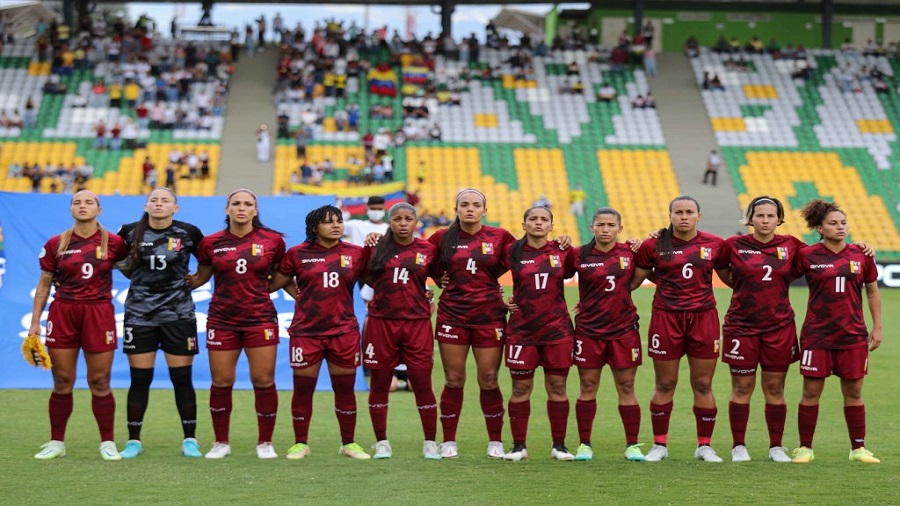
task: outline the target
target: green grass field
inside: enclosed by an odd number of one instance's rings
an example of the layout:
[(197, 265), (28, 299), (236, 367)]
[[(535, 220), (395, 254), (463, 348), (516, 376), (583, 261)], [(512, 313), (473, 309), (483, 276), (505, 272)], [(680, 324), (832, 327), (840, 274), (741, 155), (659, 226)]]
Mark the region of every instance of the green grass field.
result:
[[(726, 413), (730, 386), (726, 367), (720, 366), (714, 385), (720, 413), (712, 445), (727, 461), (719, 465), (694, 461), (694, 422), (686, 370), (676, 397), (670, 436), (670, 459), (659, 463), (631, 463), (622, 459), (623, 434), (608, 370), (604, 372), (594, 433), (595, 460), (587, 463), (562, 463), (549, 460), (549, 428), (540, 391), (533, 398), (529, 442), (530, 460), (517, 463), (486, 460), (486, 436), (474, 376), (470, 376), (459, 433), (460, 459), (450, 461), (425, 461), (421, 456), (421, 431), (411, 392), (392, 393), (388, 430), (395, 457), (386, 461), (354, 461), (338, 456), (339, 436), (328, 393), (317, 394), (310, 436), (312, 455), (303, 461), (260, 461), (255, 458), (256, 425), (251, 392), (235, 392), (231, 456), (223, 461), (189, 460), (178, 455), (181, 434), (171, 391), (153, 390), (144, 430), (145, 455), (132, 461), (104, 462), (99, 458), (97, 433), (87, 391), (78, 390), (67, 436), (68, 458), (39, 462), (31, 457), (48, 438), (47, 391), (0, 391), (0, 477), (0, 497), (3, 504), (244, 503), (314, 501), (318, 503), (421, 504), (432, 500), (452, 504), (560, 503), (665, 504), (673, 503), (898, 504), (900, 496), (895, 480), (900, 473), (899, 402), (890, 370), (900, 359), (897, 306), (900, 291), (882, 291), (885, 320), (884, 346), (872, 355), (865, 391), (868, 420), (867, 446), (884, 462), (880, 465), (851, 464), (847, 459), (849, 447), (837, 379), (827, 381), (815, 442), (816, 461), (807, 465), (770, 463), (766, 460), (768, 443), (761, 394), (755, 394), (746, 441), (754, 461), (737, 465), (730, 462), (731, 437)], [(652, 368), (648, 361), (639, 371), (636, 384), (643, 414), (641, 441), (652, 442), (647, 404), (653, 387)], [(796, 409), (801, 381), (796, 367), (792, 367), (786, 392), (789, 408), (785, 444), (791, 448), (797, 444)], [(274, 442), (281, 455), (293, 442), (289, 409), (291, 392), (283, 391)], [(364, 395), (359, 398), (358, 441), (365, 446), (374, 443)], [(198, 436), (205, 451), (211, 444), (212, 428), (204, 409), (208, 392), (198, 391), (201, 408)], [(124, 407), (125, 391), (118, 391), (117, 436), (120, 448), (127, 438)], [(642, 289), (635, 294), (644, 324), (648, 323), (651, 289)], [(802, 314), (807, 291), (792, 289), (795, 308)], [(573, 403), (568, 440), (570, 448), (578, 446)], [(577, 394), (577, 374), (574, 369), (568, 381), (572, 400)], [(730, 290), (718, 290), (719, 306), (724, 314)], [(437, 360), (434, 385), (439, 395), (442, 374)], [(504, 369), (501, 373), (504, 394), (509, 392), (509, 376)]]

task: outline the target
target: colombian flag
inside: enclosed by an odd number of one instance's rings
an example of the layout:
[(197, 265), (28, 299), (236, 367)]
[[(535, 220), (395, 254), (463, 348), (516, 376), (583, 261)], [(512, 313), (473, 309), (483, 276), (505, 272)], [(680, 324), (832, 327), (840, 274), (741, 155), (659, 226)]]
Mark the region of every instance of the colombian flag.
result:
[(351, 256), (341, 255), (340, 258), (340, 266), (343, 268), (351, 268)]
[(619, 257), (619, 261), (620, 269), (625, 270), (629, 269), (630, 263), (629, 258), (625, 257)]
[(856, 261), (851, 261), (849, 262), (850, 266), (850, 272), (853, 273), (859, 273), (860, 271), (860, 262)]
[(181, 249), (181, 238), (169, 238), (168, 241), (167, 251), (174, 251), (179, 252)]
[(254, 256), (261, 256), (263, 255), (264, 247), (262, 244), (258, 244), (254, 243), (251, 246), (251, 255)]
[(415, 264), (418, 265), (425, 265), (427, 256), (420, 253), (416, 253), (415, 260)]
[(487, 255), (492, 255), (493, 253), (493, 244), (491, 243), (484, 243), (483, 241), (482, 246), (482, 254)]
[(700, 258), (704, 260), (710, 260), (712, 256), (712, 252), (711, 248), (700, 247)]
[(555, 268), (560, 266), (560, 257), (557, 255), (551, 255), (550, 254), (549, 259), (550, 266)]
[(787, 260), (788, 258), (788, 251), (786, 247), (777, 247), (776, 250), (776, 254), (778, 259), (781, 260)]

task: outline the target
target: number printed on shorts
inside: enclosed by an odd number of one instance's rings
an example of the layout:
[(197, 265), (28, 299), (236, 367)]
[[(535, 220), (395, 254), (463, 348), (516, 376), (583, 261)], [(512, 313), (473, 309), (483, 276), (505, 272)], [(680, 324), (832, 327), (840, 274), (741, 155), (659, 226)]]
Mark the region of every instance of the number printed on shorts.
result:
[(303, 363), (303, 352), (302, 347), (291, 347), (291, 363)]
[(519, 357), (522, 351), (523, 347), (522, 345), (508, 345), (507, 349), (508, 355), (509, 360), (518, 360)]
[(576, 340), (575, 343), (575, 356), (581, 356), (583, 352), (583, 341), (581, 340)]
[(125, 326), (123, 330), (124, 330), (124, 334), (123, 343), (126, 344), (130, 344), (133, 340), (134, 336), (133, 335), (133, 327), (129, 326)]
[(659, 334), (652, 334), (650, 340), (650, 348), (655, 349), (659, 349), (660, 345)]
[(323, 272), (323, 286), (327, 288), (335, 288), (340, 285), (339, 272)]
[(375, 352), (373, 343), (368, 343), (365, 350), (365, 354), (370, 360), (374, 358)]
[(732, 339), (733, 348), (731, 349), (730, 354), (733, 355), (738, 355), (739, 353), (740, 341), (737, 339)]
[(244, 274), (248, 271), (247, 264), (247, 260), (245, 259), (238, 259), (236, 262), (235, 271), (236, 273), (240, 274)]

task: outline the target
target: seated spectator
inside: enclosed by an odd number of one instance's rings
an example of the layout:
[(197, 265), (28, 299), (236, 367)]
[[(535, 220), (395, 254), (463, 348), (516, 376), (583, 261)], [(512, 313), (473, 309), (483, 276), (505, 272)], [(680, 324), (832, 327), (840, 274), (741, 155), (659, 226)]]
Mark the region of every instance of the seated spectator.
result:
[(579, 79), (572, 85), (571, 92), (573, 94), (583, 95), (585, 87), (582, 81)]
[(717, 53), (726, 53), (730, 52), (730, 47), (728, 42), (724, 35), (720, 35), (713, 47), (713, 51)]
[(435, 217), (433, 222), (435, 226), (444, 227), (449, 226), (451, 222), (445, 211), (442, 210), (439, 215)]
[(851, 56), (856, 55), (856, 50), (852, 43), (850, 38), (845, 38), (844, 42), (841, 45), (841, 51), (844, 55)]
[(549, 209), (552, 208), (552, 203), (545, 195), (541, 194), (533, 204), (534, 207), (545, 207)]
[(599, 90), (597, 95), (597, 99), (604, 102), (609, 102), (613, 101), (616, 97), (616, 90), (608, 83), (604, 83)]
[(873, 89), (877, 93), (890, 93), (890, 88), (884, 79), (879, 77), (880, 78), (873, 78), (871, 81)]
[(707, 90), (717, 90), (724, 91), (724, 87), (716, 74), (713, 74), (709, 72), (704, 72), (704, 79), (702, 85), (702, 89)]
[(766, 51), (771, 54), (774, 59), (780, 59), (782, 56), (781, 51), (781, 47), (778, 43), (775, 37), (772, 37), (769, 43), (766, 48)]
[(791, 73), (792, 79), (801, 79), (807, 81), (811, 79), (813, 75), (812, 69), (804, 62), (798, 61), (800, 60), (795, 60), (793, 69)]
[(434, 123), (429, 130), (429, 136), (431, 140), (440, 141), (442, 140), (442, 131), (438, 123)]
[(87, 106), (88, 102), (88, 98), (80, 91), (73, 95), (70, 102), (72, 108), (83, 108)]
[(13, 162), (9, 164), (7, 172), (7, 178), (18, 178), (22, 177), (23, 173), (23, 167), (20, 163)]
[(642, 95), (638, 95), (632, 102), (632, 108), (635, 109), (641, 109), (645, 108), (646, 104), (645, 99)]
[(567, 76), (575, 76), (579, 75), (580, 71), (580, 69), (578, 63), (574, 61), (572, 61), (567, 65), (567, 69), (566, 72)]
[(569, 79), (565, 79), (561, 82), (559, 90), (560, 94), (571, 94), (572, 92), (572, 87), (568, 80)]
[(286, 109), (280, 107), (279, 112), (277, 119), (277, 138), (289, 138), (291, 134), (290, 135), (289, 121), (290, 119)]
[(22, 128), (24, 124), (23, 118), (20, 114), (18, 109), (14, 109), (12, 113), (8, 116), (7, 121), (5, 125), (11, 128)]
[(51, 74), (47, 82), (43, 85), (42, 89), (43, 93), (53, 95), (60, 94), (65, 94), (67, 89), (65, 84), (61, 83), (59, 74)]
[(700, 53), (700, 46), (698, 40), (694, 36), (690, 36), (685, 43), (684, 47), (685, 55), (689, 58), (696, 58)]
[(764, 47), (762, 42), (757, 35), (753, 35), (744, 48), (748, 52), (760, 54), (764, 52)]
[(644, 98), (644, 107), (647, 108), (656, 108), (656, 104), (654, 95), (650, 92), (648, 92), (646, 96)]

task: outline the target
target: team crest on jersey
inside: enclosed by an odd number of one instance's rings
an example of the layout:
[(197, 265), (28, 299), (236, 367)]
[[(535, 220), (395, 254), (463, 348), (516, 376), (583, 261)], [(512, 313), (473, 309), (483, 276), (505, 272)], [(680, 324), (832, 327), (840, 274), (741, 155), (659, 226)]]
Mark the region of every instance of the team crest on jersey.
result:
[(352, 260), (350, 256), (345, 255), (341, 255), (340, 258), (340, 266), (343, 268), (351, 268), (351, 262)]
[(420, 253), (416, 253), (415, 258), (415, 264), (418, 265), (425, 265), (427, 257), (427, 256)]
[(254, 256), (262, 256), (264, 252), (264, 245), (260, 244), (253, 243), (251, 246), (251, 255)]
[(630, 263), (630, 259), (626, 257), (619, 257), (619, 261), (620, 269), (625, 270), (629, 269)]
[(787, 260), (788, 258), (788, 248), (786, 247), (777, 247), (776, 250), (776, 254), (778, 259), (781, 260)]
[(861, 265), (860, 267), (860, 262), (856, 261), (850, 261), (849, 264), (851, 273), (859, 273), (860, 271)]
[(706, 260), (710, 260), (712, 257), (712, 248), (700, 247), (700, 259)]
[(264, 339), (267, 341), (271, 341), (274, 337), (274, 333), (272, 329), (264, 329)]
[(559, 255), (549, 255), (549, 263), (551, 267), (555, 268), (559, 267), (561, 263)]
[(172, 251), (179, 252), (182, 246), (182, 240), (179, 238), (169, 238), (167, 248), (168, 251)]
[(491, 243), (487, 243), (483, 242), (481, 247), (482, 253), (482, 254), (487, 255), (492, 255), (493, 253), (493, 244)]
[(96, 259), (103, 260), (107, 259), (107, 253), (102, 247), (98, 246), (96, 248), (96, 254), (95, 252)]
[(106, 331), (105, 334), (105, 340), (106, 344), (111, 344), (115, 342), (115, 335), (114, 331)]

